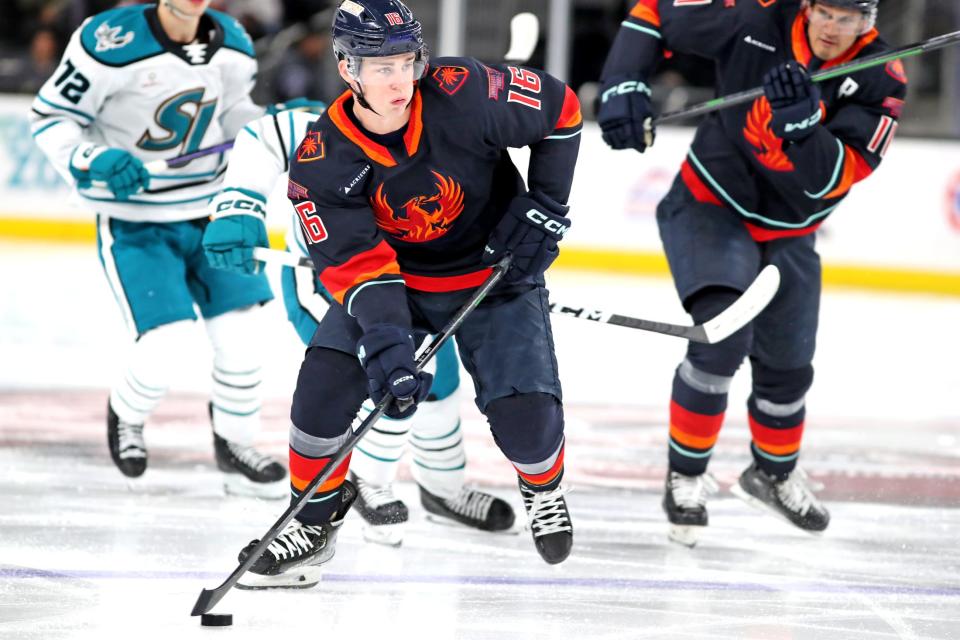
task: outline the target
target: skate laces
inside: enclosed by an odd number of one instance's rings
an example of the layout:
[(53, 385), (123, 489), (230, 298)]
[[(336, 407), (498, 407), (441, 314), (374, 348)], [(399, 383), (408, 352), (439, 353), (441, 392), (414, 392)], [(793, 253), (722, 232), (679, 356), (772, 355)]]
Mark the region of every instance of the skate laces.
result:
[(388, 484), (380, 486), (370, 484), (355, 476), (353, 481), (358, 490), (362, 502), (372, 509), (376, 509), (382, 506), (398, 501), (392, 490), (392, 485)]
[(782, 481), (775, 484), (776, 491), (782, 503), (789, 509), (804, 516), (812, 507), (819, 504), (808, 483), (806, 474), (798, 469), (792, 472)]
[(143, 424), (129, 424), (121, 421), (117, 423), (119, 457), (122, 459), (131, 458), (146, 458), (145, 443), (143, 437)]
[(463, 487), (458, 495), (452, 499), (444, 499), (443, 502), (453, 511), (474, 520), (480, 521), (484, 521), (494, 500), (494, 496), (482, 492), (476, 491)]
[(315, 545), (308, 535), (323, 536), (323, 531), (321, 526), (304, 525), (295, 519), (266, 549), (279, 560), (285, 559), (288, 555), (291, 557), (305, 553), (312, 549)]
[(709, 496), (714, 494), (719, 490), (719, 486), (713, 475), (706, 473), (696, 476), (689, 476), (676, 472), (670, 471), (670, 489), (675, 503), (680, 507), (686, 509), (695, 509), (704, 507)]
[(257, 451), (254, 447), (241, 445), (235, 443), (227, 440), (227, 445), (230, 451), (240, 463), (257, 472), (262, 471), (265, 467), (274, 462), (272, 458)]
[(572, 530), (564, 499), (569, 490), (558, 486), (555, 490), (544, 492), (533, 492), (525, 487), (521, 487), (521, 492), (527, 511), (528, 523), (527, 528), (532, 531), (534, 537), (538, 537)]

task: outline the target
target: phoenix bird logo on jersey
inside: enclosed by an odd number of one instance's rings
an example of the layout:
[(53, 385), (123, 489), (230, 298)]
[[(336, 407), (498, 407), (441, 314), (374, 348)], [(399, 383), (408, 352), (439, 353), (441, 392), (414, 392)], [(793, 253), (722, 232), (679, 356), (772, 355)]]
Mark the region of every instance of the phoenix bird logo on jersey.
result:
[(782, 139), (776, 136), (771, 129), (771, 124), (773, 116), (772, 109), (766, 97), (756, 99), (747, 117), (743, 134), (748, 143), (755, 148), (754, 155), (761, 164), (772, 171), (785, 172), (794, 170), (794, 165), (782, 150)]
[(451, 96), (455, 94), (462, 88), (469, 76), (469, 69), (459, 66), (445, 66), (436, 68), (432, 76), (442, 90)]
[(101, 52), (121, 48), (133, 41), (135, 34), (133, 31), (129, 31), (121, 36), (122, 27), (111, 27), (105, 22), (97, 28), (94, 34), (97, 42), (95, 48), (96, 52)]
[(447, 233), (456, 219), (460, 216), (464, 209), (464, 194), (459, 184), (453, 180), (433, 171), (437, 192), (432, 195), (415, 196), (406, 201), (402, 206), (396, 209), (390, 205), (382, 182), (370, 201), (379, 227), (388, 234), (405, 242), (418, 243), (427, 242), (441, 237)]
[(302, 141), (297, 150), (297, 161), (301, 163), (306, 163), (325, 158), (325, 146), (319, 131), (310, 131)]

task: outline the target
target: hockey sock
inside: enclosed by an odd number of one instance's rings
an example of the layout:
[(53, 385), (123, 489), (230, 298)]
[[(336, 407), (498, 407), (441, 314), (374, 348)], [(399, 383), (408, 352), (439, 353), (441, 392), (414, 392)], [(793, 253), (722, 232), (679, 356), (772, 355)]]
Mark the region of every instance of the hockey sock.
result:
[(727, 402), (727, 395), (732, 378), (708, 373), (695, 368), (686, 358), (675, 373), (671, 400), (668, 461), (670, 470), (689, 476), (700, 475), (706, 471), (712, 451), (723, 423)]
[[(351, 469), (356, 475), (372, 485), (379, 486), (389, 485), (395, 480), (400, 460), (404, 452), (411, 423), (419, 418), (426, 403), (422, 403), (412, 418), (401, 420), (396, 420), (384, 416), (374, 424), (354, 449), (355, 456)], [(355, 427), (372, 412), (372, 405), (368, 399), (363, 405), (355, 421)]]
[(460, 423), (458, 394), (453, 393), (441, 400), (422, 403), (414, 416), (410, 444), (413, 456), (412, 473), (416, 482), (437, 497), (451, 499), (457, 496), (464, 484), (466, 459)]
[[(301, 494), (314, 478), (324, 470), (350, 433), (345, 433), (339, 438), (320, 438), (308, 435), (291, 424), (289, 460), (291, 491), (291, 502), (298, 500)], [(341, 464), (329, 479), (319, 486), (304, 508), (298, 514), (297, 519), (304, 524), (322, 524), (328, 522), (340, 503), (339, 492), (349, 468), (352, 452)]]
[(564, 445), (562, 442), (556, 452), (542, 462), (533, 464), (513, 462), (521, 482), (530, 490), (536, 492), (550, 491), (556, 488), (562, 480), (564, 469)]
[(796, 466), (803, 433), (805, 413), (804, 399), (788, 404), (780, 404), (761, 399), (752, 394), (748, 400), (749, 423), (752, 437), (751, 450), (758, 467), (765, 472), (783, 480)]
[(550, 491), (559, 484), (563, 474), (564, 442), (563, 430), (564, 426), (563, 407), (559, 399), (550, 394), (542, 393), (524, 393), (495, 399), (488, 404), (484, 411), (490, 425), (496, 444), (516, 468), (522, 482), (533, 491)]
[(179, 360), (180, 345), (188, 343), (193, 330), (193, 321), (180, 321), (158, 327), (143, 334), (132, 346), (122, 379), (110, 390), (110, 405), (121, 421), (130, 424), (143, 424), (160, 401), (165, 397), (173, 370)]
[(260, 428), (261, 395), (260, 390), (262, 357), (255, 336), (262, 335), (259, 320), (259, 307), (250, 307), (234, 311), (206, 320), (205, 324), (214, 352), (214, 362), (212, 376), (212, 415), (214, 432), (229, 441), (246, 446), (251, 445)]

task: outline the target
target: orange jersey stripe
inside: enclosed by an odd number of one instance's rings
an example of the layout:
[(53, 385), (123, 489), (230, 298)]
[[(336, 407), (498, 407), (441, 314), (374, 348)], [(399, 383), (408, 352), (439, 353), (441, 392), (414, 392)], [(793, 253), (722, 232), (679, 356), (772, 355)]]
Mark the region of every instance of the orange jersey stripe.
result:
[(579, 100), (571, 88), (568, 85), (566, 88), (564, 101), (561, 113), (556, 124), (555, 129), (562, 129), (576, 126), (582, 123), (582, 117)]
[(331, 120), (341, 133), (363, 150), (366, 155), (379, 164), (390, 167), (396, 166), (396, 162), (389, 151), (383, 146), (374, 142), (361, 132), (359, 128), (354, 125), (345, 112), (344, 102), (352, 93), (348, 90), (335, 100), (326, 111)]
[(684, 160), (681, 169), (681, 177), (690, 192), (698, 202), (720, 206), (724, 206), (716, 196), (706, 185), (696, 173), (690, 164), (688, 160)]
[(717, 441), (719, 432), (711, 437), (701, 437), (690, 435), (671, 423), (669, 432), (671, 437), (680, 444), (697, 449), (709, 449), (713, 447)]
[(744, 223), (752, 238), (757, 242), (767, 242), (783, 238), (792, 237), (804, 236), (815, 232), (821, 224), (820, 222), (808, 227), (800, 229), (786, 229), (774, 230), (768, 229), (745, 222)]
[(492, 273), (492, 268), (487, 268), (482, 270), (462, 275), (446, 276), (425, 276), (402, 273), (407, 287), (420, 291), (433, 292), (448, 292), (477, 287), (483, 284)]
[(540, 474), (526, 474), (518, 469), (518, 473), (527, 483), (535, 485), (544, 485), (548, 484), (556, 478), (563, 469), (564, 453), (565, 447), (562, 447), (553, 466), (547, 471)]
[(355, 255), (342, 265), (329, 267), (323, 270), (319, 276), (320, 281), (326, 289), (342, 305), (346, 293), (355, 286), (364, 282), (372, 280), (386, 274), (400, 274), (395, 251), (387, 244), (385, 240), (381, 240), (374, 248)]
[(845, 195), (855, 183), (864, 179), (872, 173), (872, 169), (857, 151), (845, 144), (845, 156), (842, 176), (836, 188), (826, 195), (824, 199), (836, 198)]
[(657, 0), (640, 0), (633, 8), (629, 15), (634, 18), (645, 21), (657, 27), (661, 27), (661, 21), (657, 4)]
[[(312, 459), (301, 456), (291, 449), (289, 453), (291, 483), (297, 491), (303, 491), (315, 477), (324, 471), (331, 458)], [(341, 486), (346, 476), (352, 454), (351, 452), (327, 480), (315, 492), (322, 493), (334, 490)]]
[(688, 410), (679, 405), (676, 401), (671, 400), (670, 407), (670, 417), (671, 429), (675, 428), (690, 436), (702, 438), (715, 438), (721, 429), (725, 414), (722, 412), (716, 415), (708, 415), (696, 413)]
[(415, 90), (411, 105), (411, 114), (407, 130), (404, 136), (404, 141), (408, 156), (412, 157), (417, 153), (422, 135), (423, 128), (422, 121), (422, 98), (419, 89)]

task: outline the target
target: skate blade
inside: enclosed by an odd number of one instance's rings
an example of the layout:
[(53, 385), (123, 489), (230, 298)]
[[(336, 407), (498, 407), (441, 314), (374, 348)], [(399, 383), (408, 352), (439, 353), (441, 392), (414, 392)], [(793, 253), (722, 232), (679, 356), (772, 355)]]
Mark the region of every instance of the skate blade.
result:
[(672, 542), (682, 545), (688, 548), (694, 548), (698, 542), (705, 527), (699, 526), (671, 524), (668, 531), (668, 539)]
[(365, 523), (363, 529), (363, 537), (365, 541), (386, 546), (395, 547), (399, 547), (402, 545), (405, 528), (405, 523), (401, 523), (389, 525), (371, 525)]
[(732, 485), (730, 490), (735, 496), (756, 509), (765, 513), (772, 514), (795, 529), (816, 537), (821, 537), (824, 532), (805, 529), (796, 525), (788, 518), (777, 510), (771, 507), (761, 500), (757, 499), (742, 488), (739, 483)]
[(518, 535), (526, 530), (521, 523), (519, 526), (516, 521), (509, 529), (496, 530), (492, 531), (471, 526), (454, 519), (434, 513), (427, 512), (425, 516), (427, 520), (435, 524), (456, 529), (463, 529), (496, 535)]
[(248, 572), (236, 583), (237, 589), (252, 590), (281, 589), (305, 589), (313, 587), (319, 583), (321, 576), (321, 569), (318, 565), (289, 570), (283, 574), (270, 576), (256, 574)]
[(223, 474), (223, 484), (225, 493), (232, 496), (253, 497), (264, 499), (278, 500), (289, 496), (289, 483), (287, 479), (268, 483), (255, 483), (240, 474)]

